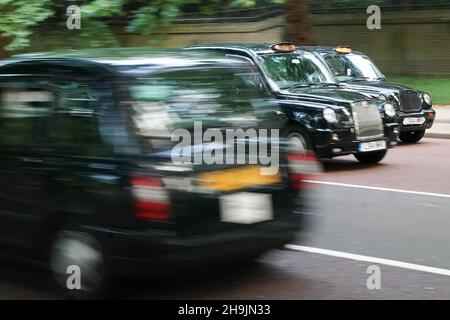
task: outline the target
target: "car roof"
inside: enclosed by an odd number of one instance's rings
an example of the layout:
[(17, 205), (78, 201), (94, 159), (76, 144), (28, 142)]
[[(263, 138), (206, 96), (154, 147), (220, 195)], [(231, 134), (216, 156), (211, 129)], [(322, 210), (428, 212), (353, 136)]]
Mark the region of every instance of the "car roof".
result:
[(177, 50), (158, 50), (146, 48), (107, 48), (104, 49), (69, 50), (50, 52), (31, 53), (16, 55), (9, 59), (0, 61), (0, 73), (2, 68), (16, 64), (26, 64), (27, 62), (48, 63), (57, 63), (69, 66), (86, 66), (95, 65), (102, 68), (106, 71), (117, 73), (131, 73), (138, 74), (141, 67), (146, 65), (145, 73), (163, 69), (203, 66), (220, 66), (235, 67), (245, 62), (244, 60), (225, 57), (209, 53)]
[[(275, 44), (273, 43), (215, 43), (209, 43), (205, 44), (190, 46), (185, 49), (192, 49), (192, 48), (196, 49), (200, 48), (205, 49), (214, 49), (231, 50), (244, 51), (251, 54), (277, 53), (281, 53), (271, 48)], [(311, 52), (308, 50), (303, 50), (303, 48), (297, 46), (296, 50), (292, 52), (306, 51)]]
[(251, 51), (257, 53), (269, 51), (273, 51), (271, 48), (272, 44), (258, 43), (209, 43), (207, 44), (203, 44), (190, 46), (187, 48), (211, 48), (230, 49), (234, 49), (247, 51)]
[[(337, 53), (333, 50), (337, 47), (327, 46), (301, 46), (299, 47), (302, 51), (303, 50), (315, 53), (324, 53), (322, 54), (331, 53)], [(352, 49), (352, 54), (365, 55), (364, 53), (357, 51), (356, 51)]]

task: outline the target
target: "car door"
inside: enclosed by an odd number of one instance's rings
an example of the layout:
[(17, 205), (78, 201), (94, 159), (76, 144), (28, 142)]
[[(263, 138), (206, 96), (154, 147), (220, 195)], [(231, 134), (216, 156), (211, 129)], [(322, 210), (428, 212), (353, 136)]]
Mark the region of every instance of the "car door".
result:
[(16, 246), (28, 246), (32, 231), (42, 218), (41, 212), (47, 204), (48, 196), (46, 188), (46, 172), (42, 166), (44, 162), (43, 159), (48, 151), (46, 144), (46, 130), (54, 99), (54, 95), (49, 89), (48, 83), (45, 79), (37, 77), (4, 77), (0, 82), (0, 243)]

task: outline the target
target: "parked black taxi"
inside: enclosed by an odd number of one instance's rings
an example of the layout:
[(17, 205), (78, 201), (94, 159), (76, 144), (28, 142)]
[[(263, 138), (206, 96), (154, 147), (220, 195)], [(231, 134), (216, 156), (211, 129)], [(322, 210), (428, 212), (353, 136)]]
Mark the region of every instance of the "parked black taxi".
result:
[(354, 154), (357, 159), (364, 163), (376, 163), (382, 160), (389, 149), (397, 144), (398, 132), (398, 125), (394, 108), (391, 103), (373, 98), (366, 94), (344, 88), (334, 80), (333, 76), (326, 65), (313, 53), (297, 48), (292, 43), (279, 43), (274, 45), (258, 44), (222, 44), (200, 45), (184, 48), (188, 50), (203, 50), (221, 52), (229, 57), (241, 57), (253, 63), (263, 78), (263, 83), (259, 85), (271, 96), (278, 101), (287, 119), (288, 134), (291, 141), (297, 145), (299, 150), (312, 150), (321, 158), (330, 158), (343, 155)]
[[(25, 257), (49, 266), (59, 284), (71, 295), (82, 298), (97, 297), (106, 292), (112, 276), (135, 277), (154, 276), (172, 268), (181, 272), (201, 261), (209, 265), (217, 261), (236, 259), (250, 259), (272, 248), (279, 247), (292, 240), (304, 225), (302, 220), (304, 209), (302, 178), (306, 167), (315, 168), (315, 157), (285, 153), (283, 145), (279, 144), (279, 167), (277, 172), (261, 174), (265, 164), (236, 163), (173, 162), (174, 143), (171, 132), (175, 128), (191, 130), (200, 119), (216, 130), (235, 128), (277, 129), (278, 116), (273, 105), (244, 79), (252, 76), (248, 63), (191, 52), (155, 52), (113, 49), (109, 51), (76, 51), (58, 54), (35, 54), (20, 56), (0, 63), (0, 253), (4, 256), (11, 255)], [(194, 156), (205, 149), (208, 143), (195, 141), (195, 147), (186, 151)], [(228, 150), (230, 141), (215, 141), (215, 150)]]
[(393, 104), (397, 111), (399, 124), (399, 136), (400, 140), (406, 143), (415, 143), (421, 140), (425, 134), (425, 130), (432, 127), (435, 117), (436, 112), (432, 109), (432, 99), (428, 93), (389, 82), (373, 61), (363, 53), (352, 50), (349, 46), (329, 47), (320, 47), (306, 47), (303, 49), (312, 51), (325, 63), (329, 66), (336, 80), (347, 88), (359, 91)]

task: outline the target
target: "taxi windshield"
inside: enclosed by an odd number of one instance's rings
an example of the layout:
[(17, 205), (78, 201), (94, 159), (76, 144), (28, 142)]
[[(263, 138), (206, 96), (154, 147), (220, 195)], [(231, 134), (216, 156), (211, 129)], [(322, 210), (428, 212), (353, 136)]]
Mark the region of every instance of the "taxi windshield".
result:
[(281, 54), (267, 54), (261, 56), (262, 63), (265, 70), (272, 83), (277, 85), (277, 89), (284, 89), (294, 86), (305, 85), (307, 86), (328, 83), (334, 83), (333, 77), (322, 63), (317, 58), (312, 55), (293, 53), (288, 54), (285, 53)]
[(376, 66), (367, 56), (356, 54), (349, 54), (347, 55), (332, 55), (325, 57), (326, 62), (330, 67), (334, 75), (338, 81), (366, 80), (383, 80), (384, 76)]

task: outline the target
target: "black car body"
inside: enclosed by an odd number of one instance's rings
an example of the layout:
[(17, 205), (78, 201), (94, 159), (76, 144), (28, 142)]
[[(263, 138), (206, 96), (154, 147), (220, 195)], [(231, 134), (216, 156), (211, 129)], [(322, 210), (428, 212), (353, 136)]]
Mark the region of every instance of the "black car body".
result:
[[(185, 50), (206, 50), (220, 52), (229, 57), (240, 57), (250, 61), (255, 65), (262, 77), (262, 89), (279, 103), (287, 120), (288, 133), (295, 139), (299, 139), (299, 147), (311, 149), (321, 158), (329, 158), (343, 155), (354, 154), (360, 161), (372, 163), (378, 162), (384, 157), (386, 150), (396, 145), (398, 130), (397, 118), (392, 112), (388, 115), (385, 108), (392, 106), (355, 90), (345, 88), (336, 82), (326, 66), (311, 52), (297, 49), (291, 44), (282, 43), (274, 45), (256, 44), (222, 44), (200, 45), (187, 48)], [(375, 147), (374, 151), (365, 152), (364, 147), (373, 143)], [(286, 64), (277, 69), (278, 62), (284, 63), (282, 59), (286, 59)], [(325, 112), (331, 120), (326, 120)], [(294, 63), (298, 65), (299, 69), (295, 69)], [(376, 147), (376, 143), (380, 143), (381, 147)], [(270, 70), (272, 64), (275, 70)], [(334, 116), (336, 121), (332, 121)]]
[[(251, 109), (250, 98), (221, 92), (225, 80), (243, 73), (242, 61), (206, 57), (199, 53), (150, 53), (143, 51), (118, 50), (64, 54), (22, 56), (0, 63), (0, 253), (16, 255), (44, 262), (49, 258), (51, 268), (63, 286), (71, 272), (70, 265), (79, 266), (83, 272), (82, 288), (72, 292), (90, 295), (102, 290), (107, 275), (134, 276), (138, 277), (156, 275), (172, 267), (183, 272), (192, 262), (251, 257), (292, 240), (302, 226), (303, 192), (298, 188), (302, 173), (287, 167), (288, 157), (280, 151), (280, 167), (276, 174), (262, 176), (256, 165), (174, 163), (171, 157), (172, 143), (164, 127), (158, 126), (168, 114), (161, 116), (161, 102), (177, 115), (175, 127), (191, 128), (193, 120), (205, 120), (215, 128), (243, 127), (244, 109)], [(224, 199), (234, 202), (236, 212), (252, 203), (255, 208), (262, 204), (268, 209), (270, 216), (249, 221), (224, 220)], [(258, 126), (277, 128), (272, 106), (267, 119), (258, 103)], [(245, 92), (245, 87), (233, 80), (232, 92)], [(289, 163), (309, 161), (314, 165), (314, 159), (291, 158)], [(266, 101), (256, 90), (253, 98)], [(145, 116), (144, 127), (137, 124)]]
[(338, 82), (347, 88), (365, 93), (375, 98), (379, 98), (389, 101), (395, 106), (398, 116), (400, 134), (399, 134), (401, 141), (413, 143), (417, 142), (424, 136), (425, 130), (432, 127), (435, 117), (435, 112), (432, 108), (432, 104), (431, 97), (425, 92), (389, 82), (372, 60), (363, 53), (355, 51), (348, 47), (339, 47), (335, 48), (318, 46), (320, 47), (304, 47), (304, 49), (315, 53), (323, 62), (327, 64)]

